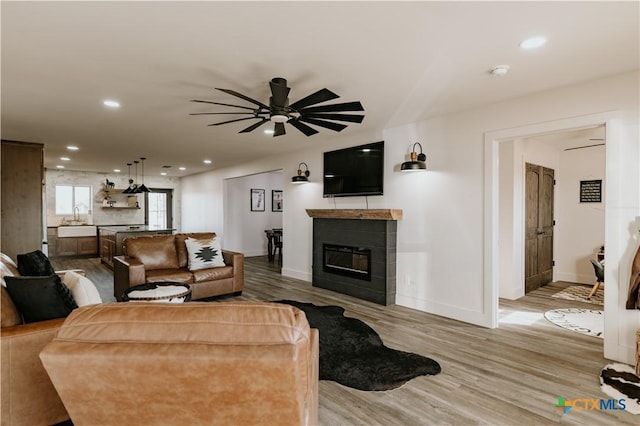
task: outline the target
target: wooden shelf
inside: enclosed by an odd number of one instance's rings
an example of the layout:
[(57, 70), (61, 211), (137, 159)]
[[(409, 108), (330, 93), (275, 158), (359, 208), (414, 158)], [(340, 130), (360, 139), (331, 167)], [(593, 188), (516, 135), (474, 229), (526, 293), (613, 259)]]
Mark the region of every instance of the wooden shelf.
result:
[(401, 220), (403, 217), (403, 209), (306, 209), (308, 216), (314, 218), (339, 219), (351, 219), (374, 220)]
[(140, 209), (140, 207), (130, 206), (102, 206), (103, 209)]

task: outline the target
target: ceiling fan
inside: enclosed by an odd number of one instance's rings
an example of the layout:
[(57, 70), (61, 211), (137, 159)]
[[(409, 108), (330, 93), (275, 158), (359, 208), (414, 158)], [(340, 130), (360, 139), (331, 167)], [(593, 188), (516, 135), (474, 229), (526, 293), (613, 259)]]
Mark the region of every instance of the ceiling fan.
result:
[(342, 130), (348, 126), (335, 121), (361, 123), (365, 115), (355, 114), (339, 114), (343, 112), (358, 111), (365, 111), (360, 102), (351, 102), (314, 106), (320, 103), (338, 98), (340, 96), (325, 88), (317, 91), (289, 105), (288, 95), (291, 89), (287, 86), (287, 82), (285, 78), (276, 77), (269, 82), (271, 93), (268, 105), (232, 90), (217, 88), (216, 89), (254, 104), (256, 107), (229, 104), (203, 100), (190, 100), (194, 102), (234, 107), (249, 111), (192, 113), (189, 115), (213, 115), (246, 114), (250, 116), (211, 124), (208, 126), (214, 126), (247, 120), (260, 120), (238, 133), (244, 133), (251, 132), (267, 122), (275, 122), (273, 137), (286, 134), (284, 123), (290, 124), (308, 137), (319, 132), (305, 123), (337, 131)]

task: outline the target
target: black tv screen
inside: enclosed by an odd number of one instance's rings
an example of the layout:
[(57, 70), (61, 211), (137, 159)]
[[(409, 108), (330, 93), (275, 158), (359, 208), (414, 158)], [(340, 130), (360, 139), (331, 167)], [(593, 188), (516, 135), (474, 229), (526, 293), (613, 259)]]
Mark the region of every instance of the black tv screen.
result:
[(343, 197), (350, 196), (383, 195), (384, 157), (384, 141), (337, 150), (324, 153), (323, 197)]

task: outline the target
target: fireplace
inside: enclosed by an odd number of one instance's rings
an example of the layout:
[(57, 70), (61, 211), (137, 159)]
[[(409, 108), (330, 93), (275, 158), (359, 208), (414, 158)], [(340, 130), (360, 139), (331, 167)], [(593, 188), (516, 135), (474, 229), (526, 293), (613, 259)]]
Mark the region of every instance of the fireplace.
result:
[(396, 282), (396, 245), (397, 219), (401, 217), (401, 211), (393, 210), (391, 216), (379, 210), (307, 210), (313, 221), (313, 278), (312, 285), (384, 305), (395, 304)]
[(341, 245), (329, 244), (323, 243), (323, 270), (327, 272), (354, 277), (363, 280), (371, 281), (371, 250), (366, 248)]

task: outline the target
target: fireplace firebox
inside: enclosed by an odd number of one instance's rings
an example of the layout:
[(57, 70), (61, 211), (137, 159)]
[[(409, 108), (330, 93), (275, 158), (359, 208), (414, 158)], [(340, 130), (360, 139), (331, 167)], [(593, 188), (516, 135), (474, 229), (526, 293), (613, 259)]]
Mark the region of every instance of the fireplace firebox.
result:
[(353, 277), (363, 280), (371, 281), (371, 250), (366, 248), (331, 244), (324, 243), (323, 246), (323, 271)]

